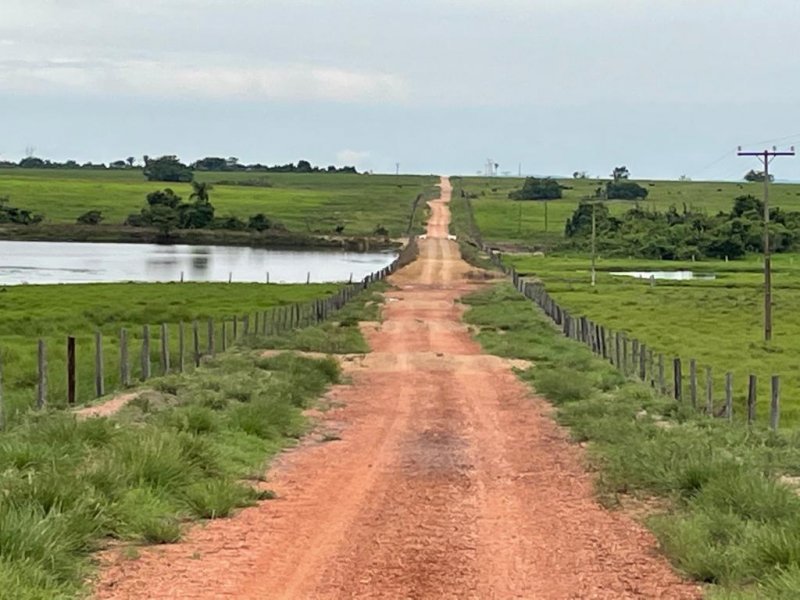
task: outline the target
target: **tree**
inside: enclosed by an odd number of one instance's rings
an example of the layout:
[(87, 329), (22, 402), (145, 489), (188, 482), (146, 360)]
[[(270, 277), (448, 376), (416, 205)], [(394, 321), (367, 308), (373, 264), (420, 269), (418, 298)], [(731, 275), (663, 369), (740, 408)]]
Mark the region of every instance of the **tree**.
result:
[[(764, 171), (756, 171), (752, 169), (746, 173), (743, 180), (750, 182), (764, 182), (765, 176)], [(770, 182), (774, 181), (774, 176), (770, 173), (769, 178)]]
[(43, 168), (47, 166), (45, 161), (39, 157), (28, 156), (19, 161), (19, 167), (24, 168)]
[(562, 187), (558, 182), (551, 178), (543, 178), (527, 177), (521, 190), (516, 190), (509, 193), (508, 198), (515, 200), (542, 200), (557, 199), (562, 197)]
[(133, 168), (135, 163), (135, 158), (132, 156), (128, 156), (130, 157), (127, 157), (126, 161), (129, 167), (129, 168)]
[(296, 172), (301, 173), (309, 173), (313, 171), (312, 166), (310, 162), (306, 160), (299, 160), (296, 168)]
[(228, 165), (228, 160), (220, 157), (206, 157), (197, 161), (191, 165), (195, 170), (210, 171), (225, 171), (229, 170)]
[(192, 181), (192, 186), (193, 190), (189, 199), (193, 199), (202, 204), (209, 204), (209, 193), (213, 188), (212, 183)]
[(182, 201), (181, 197), (175, 194), (171, 188), (166, 188), (166, 189), (153, 192), (147, 195), (146, 199), (149, 207), (166, 206), (172, 209), (177, 209)]
[(588, 177), (586, 171), (576, 171), (572, 174), (573, 179), (587, 179)]
[(618, 181), (622, 179), (628, 179), (630, 175), (629, 169), (625, 166), (620, 166), (614, 168), (611, 175), (614, 181)]
[(118, 161), (113, 161), (109, 166), (114, 169), (122, 169), (128, 167), (127, 163), (123, 160), (116, 160)]
[(99, 225), (103, 219), (102, 212), (98, 210), (91, 210), (79, 216), (76, 221), (78, 224), (85, 225)]
[(188, 166), (180, 162), (176, 156), (172, 155), (167, 155), (154, 160), (147, 157), (146, 165), (144, 169), (144, 175), (150, 181), (185, 182), (191, 182), (193, 179), (193, 172)]

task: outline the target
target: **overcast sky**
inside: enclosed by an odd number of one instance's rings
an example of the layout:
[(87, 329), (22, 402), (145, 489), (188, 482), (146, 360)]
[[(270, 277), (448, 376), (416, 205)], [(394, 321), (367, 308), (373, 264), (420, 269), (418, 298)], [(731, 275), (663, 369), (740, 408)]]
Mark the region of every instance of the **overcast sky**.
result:
[[(143, 155), (177, 154), (188, 161), (208, 155), (239, 157), (243, 162), (282, 163), (304, 158), (321, 165), (355, 163), (359, 168), (393, 172), (397, 161), (404, 172), (475, 173), (492, 157), (503, 171), (558, 175), (580, 170), (606, 176), (616, 164), (627, 164), (634, 176), (672, 178), (685, 174), (695, 179), (736, 179), (757, 162), (734, 157), (736, 146), (800, 145), (800, 1), (789, 0), (297, 0), (0, 0), (0, 158), (17, 160), (33, 147), (36, 155), (59, 160), (100, 161)], [(800, 179), (799, 158), (775, 161), (776, 177)]]

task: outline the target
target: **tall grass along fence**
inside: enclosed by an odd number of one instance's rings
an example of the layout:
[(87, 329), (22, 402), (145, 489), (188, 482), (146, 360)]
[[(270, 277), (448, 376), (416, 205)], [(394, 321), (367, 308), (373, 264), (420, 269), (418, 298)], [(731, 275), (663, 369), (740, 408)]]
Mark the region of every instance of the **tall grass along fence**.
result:
[[(656, 389), (662, 394), (671, 396), (678, 402), (687, 402), (695, 409), (704, 411), (708, 415), (733, 421), (734, 417), (734, 401), (735, 391), (733, 375), (730, 371), (724, 374), (724, 390), (715, 389), (714, 373), (711, 367), (700, 367), (696, 359), (689, 359), (688, 364), (679, 356), (666, 356), (623, 332), (612, 330), (583, 316), (574, 315), (562, 307), (550, 296), (542, 282), (527, 281), (511, 267), (506, 267), (498, 253), (484, 245), (484, 250), (494, 265), (510, 276), (518, 291), (537, 304), (562, 332), (567, 337), (587, 345), (595, 355), (608, 361), (628, 377), (634, 377)], [(757, 376), (751, 373), (746, 382), (743, 420), (750, 426), (756, 422), (757, 393)], [(780, 417), (780, 379), (777, 374), (770, 377), (769, 426), (773, 431), (778, 429)]]
[[(416, 238), (412, 238), (390, 265), (367, 276), (359, 282), (345, 284), (337, 293), (310, 302), (289, 304), (220, 319), (153, 325), (145, 324), (137, 331), (121, 328), (116, 339), (108, 340), (98, 331), (92, 336), (67, 336), (63, 348), (51, 349), (43, 338), (37, 341), (35, 373), (30, 373), (26, 380), (31, 383), (31, 406), (37, 410), (45, 410), (50, 404), (72, 406), (91, 399), (101, 397), (116, 389), (123, 389), (157, 376), (175, 372), (182, 373), (199, 366), (203, 357), (225, 351), (244, 337), (254, 335), (278, 335), (292, 330), (315, 325), (325, 321), (373, 283), (381, 281), (416, 258), (418, 251)], [(78, 364), (80, 355), (93, 357), (92, 382), (78, 383)], [(8, 414), (3, 392), (3, 365), (0, 353), (0, 429), (5, 426)], [(58, 355), (58, 360), (50, 361), (50, 354)]]

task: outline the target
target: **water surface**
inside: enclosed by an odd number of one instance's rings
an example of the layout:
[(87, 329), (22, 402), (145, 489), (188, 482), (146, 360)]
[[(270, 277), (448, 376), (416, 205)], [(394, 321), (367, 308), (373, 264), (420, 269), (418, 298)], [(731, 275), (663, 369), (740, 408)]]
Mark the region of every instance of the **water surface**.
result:
[(330, 282), (360, 279), (389, 265), (397, 255), (392, 253), (353, 253), (326, 251), (282, 250), (221, 246), (160, 245), (148, 244), (6, 241), (0, 241), (0, 285), (113, 282), (162, 282), (181, 281), (216, 282), (228, 281), (230, 275), (234, 282), (266, 282), (268, 272), (270, 283), (305, 283), (310, 273), (310, 282)]
[(696, 273), (692, 271), (684, 270), (676, 271), (623, 271), (611, 272), (610, 274), (616, 276), (626, 276), (643, 279), (671, 280), (675, 281), (694, 280), (713, 280), (716, 278), (715, 274), (709, 273)]

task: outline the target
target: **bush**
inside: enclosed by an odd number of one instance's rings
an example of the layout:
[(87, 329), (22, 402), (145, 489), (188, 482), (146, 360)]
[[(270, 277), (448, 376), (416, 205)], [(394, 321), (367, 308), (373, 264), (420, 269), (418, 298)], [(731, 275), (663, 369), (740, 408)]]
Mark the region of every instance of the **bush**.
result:
[(637, 183), (625, 180), (617, 180), (615, 181), (610, 181), (606, 183), (606, 199), (613, 199), (632, 200), (645, 199), (648, 195), (648, 190)]
[(76, 220), (77, 224), (86, 225), (97, 225), (101, 223), (103, 219), (102, 212), (98, 210), (91, 210), (79, 216)]
[(509, 198), (515, 200), (539, 200), (558, 199), (562, 197), (562, 186), (556, 181), (551, 178), (543, 178), (527, 177), (523, 185), (522, 189), (509, 193)]

